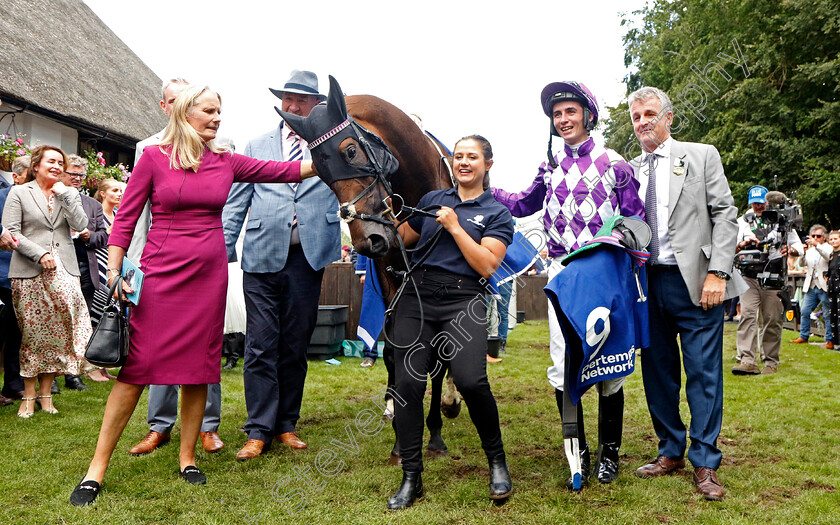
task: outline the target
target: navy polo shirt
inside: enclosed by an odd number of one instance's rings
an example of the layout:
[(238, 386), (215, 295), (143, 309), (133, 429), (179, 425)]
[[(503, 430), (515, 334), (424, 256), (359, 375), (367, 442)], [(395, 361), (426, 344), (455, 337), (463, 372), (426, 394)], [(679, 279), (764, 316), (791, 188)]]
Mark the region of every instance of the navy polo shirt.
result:
[[(494, 199), (490, 190), (485, 191), (475, 199), (462, 202), (456, 188), (428, 192), (420, 199), (417, 208), (425, 208), (431, 206), (447, 206), (455, 211), (461, 226), (473, 240), (480, 244), (482, 237), (496, 238), (508, 247), (512, 241), (514, 230), (511, 212), (506, 207)], [(467, 262), (452, 236), (445, 229), (433, 251), (425, 261), (422, 266), (442, 269), (457, 274), (477, 278), (481, 277)], [(417, 246), (424, 244), (436, 231), (438, 224), (433, 217), (414, 216), (408, 222), (409, 226), (421, 235)], [(423, 256), (425, 252), (415, 252), (411, 261), (416, 262)]]

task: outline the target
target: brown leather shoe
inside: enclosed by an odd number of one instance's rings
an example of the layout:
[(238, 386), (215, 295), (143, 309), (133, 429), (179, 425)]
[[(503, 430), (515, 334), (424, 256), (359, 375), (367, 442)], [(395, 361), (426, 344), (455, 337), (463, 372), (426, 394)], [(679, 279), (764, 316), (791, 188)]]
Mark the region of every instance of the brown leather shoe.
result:
[(256, 439), (248, 439), (244, 446), (236, 455), (236, 459), (240, 461), (244, 461), (255, 458), (268, 450), (266, 442)]
[(129, 450), (129, 454), (137, 456), (147, 454), (164, 445), (170, 441), (170, 434), (165, 434), (154, 431), (150, 431), (145, 437), (145, 438)]
[(657, 477), (673, 473), (685, 467), (685, 459), (683, 458), (673, 459), (660, 454), (657, 458), (650, 463), (636, 469), (635, 474), (641, 478), (650, 478)]
[(218, 452), (220, 450), (225, 446), (224, 442), (220, 439), (218, 432), (200, 432), (200, 437), (202, 445), (205, 451), (212, 453)]
[(11, 399), (0, 394), (0, 406), (8, 406), (14, 403), (15, 402)]
[(761, 371), (755, 363), (751, 363), (741, 362), (740, 364), (732, 368), (732, 373), (735, 375), (758, 375)]
[(693, 476), (693, 482), (697, 488), (697, 490), (706, 500), (717, 501), (723, 501), (725, 492), (717, 477), (714, 469), (707, 467), (695, 468)]
[(293, 449), (298, 450), (307, 449), (307, 444), (300, 439), (295, 432), (285, 432), (287, 433), (282, 433), (274, 437), (274, 439), (279, 441)]
[(826, 349), (833, 350), (835, 347), (834, 343), (832, 341), (828, 341), (827, 343), (826, 341), (825, 347)]
[(802, 337), (798, 337), (790, 341), (790, 343), (797, 344), (809, 343), (808, 342), (808, 340), (802, 338)]

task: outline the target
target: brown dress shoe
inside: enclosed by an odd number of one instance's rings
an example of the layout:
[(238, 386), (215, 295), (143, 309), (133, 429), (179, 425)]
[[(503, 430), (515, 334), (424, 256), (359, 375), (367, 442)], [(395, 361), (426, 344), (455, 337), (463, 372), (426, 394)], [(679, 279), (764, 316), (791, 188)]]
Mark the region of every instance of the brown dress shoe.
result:
[(760, 374), (760, 370), (755, 363), (751, 363), (742, 362), (731, 370), (734, 375), (756, 375)]
[(205, 451), (212, 453), (218, 452), (220, 450), (225, 446), (224, 442), (220, 439), (218, 432), (200, 432), (200, 436), (202, 445)]
[(685, 459), (683, 458), (673, 459), (660, 454), (657, 458), (650, 463), (638, 468), (635, 472), (636, 476), (643, 478), (650, 478), (657, 477), (673, 473), (676, 471), (685, 467)]
[(790, 343), (797, 344), (809, 343), (808, 342), (808, 340), (802, 338), (802, 337), (798, 337), (790, 341)]
[(129, 450), (129, 454), (137, 456), (147, 454), (164, 445), (170, 441), (170, 434), (165, 434), (154, 431), (150, 431), (143, 440)]
[(698, 492), (707, 500), (716, 501), (723, 501), (725, 492), (717, 477), (714, 469), (707, 467), (701, 467), (694, 469), (693, 480)]
[(298, 450), (307, 449), (307, 444), (300, 439), (295, 432), (285, 432), (287, 433), (282, 433), (274, 437), (274, 439), (279, 441), (293, 449)]
[(256, 457), (264, 453), (267, 449), (266, 442), (256, 439), (248, 439), (246, 443), (240, 451), (236, 454), (236, 459), (240, 461), (245, 461)]
[(833, 350), (835, 347), (834, 343), (832, 341), (828, 341), (827, 343), (826, 341), (825, 347), (826, 349)]
[(13, 404), (13, 400), (0, 394), (0, 406), (7, 406)]

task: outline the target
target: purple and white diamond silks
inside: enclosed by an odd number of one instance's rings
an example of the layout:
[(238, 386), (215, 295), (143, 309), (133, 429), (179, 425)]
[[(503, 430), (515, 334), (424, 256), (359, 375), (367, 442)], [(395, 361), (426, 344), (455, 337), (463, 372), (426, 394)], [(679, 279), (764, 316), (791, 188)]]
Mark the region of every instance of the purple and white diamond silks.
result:
[(565, 155), (559, 163), (559, 170), (545, 165), (544, 181), (546, 188), (545, 214), (542, 222), (550, 238), (549, 247), (552, 256), (556, 256), (571, 253), (591, 239), (607, 219), (615, 215), (640, 215), (643, 209), (638, 193), (638, 183), (633, 179), (632, 170), (617, 153), (598, 145), (591, 139), (580, 146), (576, 153), (566, 146)]

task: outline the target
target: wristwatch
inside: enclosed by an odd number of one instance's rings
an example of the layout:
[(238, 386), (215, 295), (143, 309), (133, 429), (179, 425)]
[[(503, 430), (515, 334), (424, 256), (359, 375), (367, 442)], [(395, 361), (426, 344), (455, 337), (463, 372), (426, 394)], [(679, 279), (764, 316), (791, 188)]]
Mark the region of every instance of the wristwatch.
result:
[(725, 280), (730, 280), (730, 275), (727, 273), (723, 271), (718, 270), (712, 271), (711, 270), (707, 273), (714, 275), (720, 279)]

